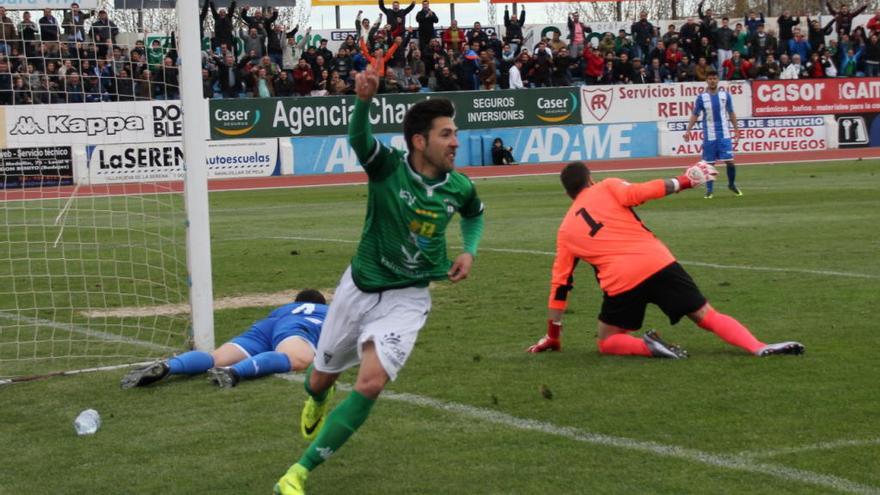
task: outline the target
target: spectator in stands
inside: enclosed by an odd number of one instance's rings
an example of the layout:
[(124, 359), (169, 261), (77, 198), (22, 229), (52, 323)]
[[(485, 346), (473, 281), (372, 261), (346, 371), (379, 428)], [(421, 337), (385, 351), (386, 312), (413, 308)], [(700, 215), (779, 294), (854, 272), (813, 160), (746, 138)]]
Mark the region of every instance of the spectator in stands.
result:
[[(716, 48), (718, 73), (720, 73), (724, 62), (732, 57), (732, 52), (735, 36), (735, 32), (729, 28), (729, 17), (723, 17), (721, 21), (721, 25), (714, 33), (714, 44)], [(707, 58), (707, 63), (711, 63), (711, 59)]]
[(697, 58), (704, 57), (710, 65), (716, 65), (716, 60), (719, 60), (718, 55), (708, 37), (702, 36), (700, 39), (700, 43), (696, 50), (692, 54)]
[(678, 46), (692, 47), (699, 42), (700, 32), (699, 26), (695, 21), (693, 17), (688, 17), (684, 25), (680, 28)]
[(428, 0), (423, 0), (421, 5), (422, 7), (420, 11), (416, 14), (416, 20), (418, 27), (418, 34), (419, 48), (424, 51), (429, 45), (430, 41), (436, 37), (435, 24), (439, 23), (439, 20), (436, 14), (430, 7)]
[(293, 71), (294, 86), (296, 94), (303, 96), (309, 95), (313, 88), (315, 78), (311, 67), (308, 63), (306, 59), (301, 57), (298, 62), (297, 66)]
[(400, 46), (398, 43), (394, 43), (386, 54), (383, 48), (377, 49), (372, 53), (368, 50), (365, 41), (361, 37), (360, 46), (362, 55), (366, 58), (367, 62), (375, 68), (380, 78), (385, 75), (387, 62), (392, 58)]
[(584, 60), (584, 80), (585, 84), (590, 85), (598, 84), (598, 80), (601, 78), (604, 66), (604, 58), (593, 48), (591, 44), (587, 43), (582, 53), (582, 56)]
[(633, 52), (634, 52), (632, 40), (628, 37), (625, 30), (619, 29), (618, 36), (614, 39), (615, 43), (615, 54), (619, 57), (622, 53), (626, 53), (631, 59), (633, 56)]
[(250, 55), (259, 58), (265, 55), (265, 38), (256, 27), (249, 27), (247, 36), (243, 38), (244, 46), (244, 51)]
[(216, 76), (207, 68), (202, 68), (202, 78), (203, 98), (214, 98), (215, 93), (214, 86), (216, 82)]
[(755, 57), (758, 64), (762, 64), (765, 59), (767, 54), (770, 53), (776, 54), (777, 50), (777, 41), (775, 37), (765, 31), (765, 24), (760, 24), (757, 29), (756, 33), (749, 39), (750, 55)]
[(494, 138), (491, 151), (492, 157), (492, 165), (508, 165), (516, 163), (512, 154), (512, 147), (504, 146), (503, 140), (500, 138)]
[(40, 29), (40, 39), (45, 42), (48, 41), (57, 41), (59, 38), (59, 22), (54, 16), (50, 8), (45, 8), (43, 11), (44, 16), (40, 18), (38, 22)]
[[(0, 6), (0, 52), (4, 55), (10, 55), (13, 47), (18, 46), (19, 38), (16, 28), (15, 23), (7, 16), (5, 7)], [(11, 87), (11, 79), (10, 81), (10, 89)]]
[(779, 44), (783, 47), (787, 47), (788, 41), (793, 38), (793, 27), (800, 25), (800, 17), (792, 17), (790, 11), (786, 8), (777, 20), (779, 32)]
[(78, 3), (71, 3), (70, 10), (65, 12), (61, 25), (67, 42), (82, 42), (86, 40), (84, 26), (85, 20), (91, 17), (91, 13), (81, 11)]
[(843, 55), (842, 60), (838, 74), (839, 76), (848, 77), (863, 77), (865, 74), (858, 69), (860, 59), (863, 53), (863, 47), (859, 46), (857, 49), (851, 46), (849, 46)]
[(768, 53), (763, 64), (760, 64), (757, 68), (755, 79), (761, 80), (778, 79), (780, 72), (779, 64), (776, 62), (774, 54)]
[[(579, 12), (573, 12), (569, 14), (567, 22), (568, 32), (567, 38), (574, 53), (581, 53), (586, 42), (588, 34), (592, 33), (591, 29), (579, 20)], [(523, 16), (523, 20), (522, 24), (524, 24), (524, 13)]]
[(496, 89), (497, 81), (496, 65), (495, 64), (494, 57), (484, 50), (479, 53), (479, 77), (480, 85), (478, 89), (487, 90), (492, 90)]
[(504, 20), (505, 29), (504, 42), (510, 44), (513, 51), (516, 52), (523, 42), (523, 36), (522, 27), (525, 23), (526, 13), (524, 8), (520, 10), (519, 18), (515, 15), (511, 18), (507, 5), (505, 5)]
[(615, 55), (615, 41), (613, 36), (611, 32), (606, 32), (603, 36), (599, 43), (598, 48), (600, 54), (603, 58), (609, 54)]
[[(98, 48), (98, 58), (105, 58), (109, 49), (112, 49), (112, 45), (116, 44), (116, 40), (119, 30), (115, 23), (109, 19), (106, 10), (101, 10), (98, 14), (98, 19), (92, 24), (90, 32), (93, 40)], [(108, 49), (108, 41), (110, 44)]]
[(760, 18), (754, 10), (750, 10), (744, 19), (744, 24), (747, 30), (749, 36), (753, 36), (757, 31), (758, 26), (765, 24), (765, 18), (763, 13), (760, 13)]
[(523, 64), (521, 60), (516, 60), (513, 65), (509, 68), (508, 75), (508, 81), (509, 89), (523, 89), (526, 87), (524, 82), (522, 78), (522, 70)]
[(65, 83), (61, 90), (66, 98), (66, 103), (81, 103), (85, 102), (85, 93), (82, 81), (79, 74), (75, 71), (71, 71), (66, 74), (64, 81)]
[(19, 35), (24, 42), (31, 42), (36, 40), (39, 34), (39, 29), (36, 23), (31, 18), (31, 12), (25, 11), (22, 15), (22, 20), (18, 26), (18, 31)]
[(748, 43), (748, 31), (744, 29), (742, 23), (736, 23), (734, 30), (734, 36), (733, 43), (732, 47), (733, 51), (739, 51), (741, 55), (748, 54), (749, 50)]
[(179, 78), (179, 70), (174, 61), (171, 57), (166, 57), (163, 65), (159, 74), (161, 78), (162, 87), (164, 92), (164, 98), (170, 100), (175, 100), (180, 98), (180, 94), (179, 89), (180, 85)]
[(812, 51), (809, 42), (802, 36), (800, 29), (796, 27), (793, 31), (793, 38), (789, 40), (787, 53), (792, 57), (796, 54), (800, 55), (800, 60), (807, 60), (811, 51)]
[(826, 77), (826, 69), (831, 64), (822, 53), (821, 57), (819, 52), (813, 52), (809, 61), (804, 65), (805, 75), (808, 78), (822, 78)]
[(681, 61), (677, 64), (674, 77), (677, 82), (691, 82), (696, 80), (696, 66), (687, 54), (683, 54)]
[(836, 30), (838, 34), (850, 34), (852, 27), (852, 20), (867, 8), (867, 4), (864, 4), (853, 12), (850, 12), (849, 7), (847, 3), (841, 2), (838, 10), (834, 9), (830, 1), (826, 1), (826, 3), (829, 13), (835, 17), (836, 26)]
[[(272, 29), (268, 34), (266, 39), (267, 53), (274, 63), (281, 66), (283, 62), (283, 55), (284, 47), (287, 41), (288, 34), (283, 26), (279, 24), (275, 24)], [(295, 32), (296, 28), (294, 28), (294, 36)]]
[[(802, 75), (803, 71), (803, 67), (801, 64), (801, 59), (800, 54), (794, 53), (791, 57), (791, 63), (787, 64), (782, 70), (779, 78), (784, 80), (788, 79), (799, 79)], [(781, 58), (781, 66), (784, 65)]]
[(577, 69), (577, 60), (571, 56), (567, 48), (562, 47), (555, 55), (552, 60), (553, 64), (552, 81), (552, 86), (572, 86), (572, 68)]
[(726, 61), (724, 65), (725, 75), (724, 80), (742, 80), (747, 78), (747, 73), (752, 64), (747, 59), (743, 58), (738, 51), (734, 51), (732, 58)]
[[(644, 10), (640, 12), (638, 21), (632, 24), (631, 29), (634, 44), (635, 52), (634, 56), (640, 58), (648, 56), (651, 49), (651, 43), (654, 33), (654, 27), (647, 19), (648, 14)], [(702, 6), (702, 1), (700, 5)]]
[(711, 36), (718, 28), (717, 20), (714, 17), (714, 13), (712, 9), (707, 9), (704, 14), (703, 7), (706, 0), (701, 0), (698, 5), (698, 16), (701, 22), (701, 26), (700, 31), (703, 36)]
[(878, 34), (873, 31), (864, 47), (865, 67), (865, 75), (869, 77), (875, 77), (880, 76), (880, 41), (878, 41)]
[(421, 92), (422, 86), (419, 80), (413, 73), (412, 67), (408, 66), (404, 66), (404, 75), (402, 79), (401, 77), (400, 84), (403, 92), (414, 93)]
[(483, 31), (480, 22), (474, 22), (473, 28), (466, 33), (466, 40), (468, 46), (473, 47), (474, 42), (479, 44), (479, 49), (481, 50), (485, 47), (488, 42), (488, 37), (485, 31)]
[(705, 82), (707, 78), (710, 71), (714, 71), (714, 68), (709, 64), (708, 60), (704, 57), (698, 57), (694, 72), (695, 81), (701, 82)]
[(295, 35), (298, 28), (295, 28), (291, 31), (287, 33), (286, 43), (283, 48), (282, 55), (282, 61), (281, 66), (283, 70), (292, 71), (296, 68), (297, 62), (302, 55), (308, 38), (310, 37), (311, 27), (308, 27), (306, 33), (299, 42), (296, 42)]
[[(830, 20), (823, 28), (820, 24), (819, 19), (811, 19), (807, 15), (807, 21), (809, 28), (809, 38), (808, 40), (811, 50), (816, 51), (824, 51), (826, 47), (825, 37), (833, 33), (833, 24), (835, 23), (835, 19)], [(789, 45), (785, 45), (786, 51)], [(800, 28), (792, 28), (796, 30)]]
[(393, 94), (400, 93), (403, 89), (394, 71), (390, 70), (386, 72), (384, 79), (384, 83), (380, 85), (382, 89), (381, 93), (386, 93)]
[(227, 53), (222, 61), (218, 61), (218, 66), (217, 79), (221, 94), (223, 98), (237, 98), (243, 90), (243, 83), (242, 70), (247, 62), (247, 59), (243, 59), (236, 64), (235, 58), (232, 53)]
[(410, 52), (407, 56), (406, 63), (411, 69), (413, 76), (417, 78), (422, 87), (428, 87), (428, 75), (426, 65), (422, 57), (421, 50), (415, 49)]
[(440, 73), (435, 76), (436, 84), (436, 91), (440, 92), (451, 91), (457, 91), (461, 89), (458, 83), (457, 76), (452, 73), (450, 67), (445, 65), (440, 68)]
[(228, 14), (225, 9), (216, 9), (213, 1), (208, 2), (214, 22), (214, 35), (212, 39), (212, 49), (224, 44), (231, 50), (234, 50), (235, 45), (234, 40), (234, 32), (233, 17), (236, 6), (235, 0), (230, 3)]
[(396, 0), (394, 1), (390, 10), (386, 8), (384, 0), (379, 0), (379, 8), (386, 16), (391, 29), (391, 36), (393, 37), (402, 36), (406, 28), (406, 16), (415, 8), (415, 0), (412, 1), (408, 7), (404, 9), (400, 9), (400, 3)]
[(651, 48), (656, 48), (657, 42), (661, 42), (665, 44), (668, 44), (674, 41), (677, 42), (679, 41), (679, 34), (674, 23), (668, 26), (667, 32), (663, 34), (663, 36), (653, 43), (653, 47)]
[(546, 43), (550, 49), (552, 54), (554, 55), (559, 52), (563, 48), (567, 48), (567, 43), (561, 39), (559, 30), (551, 30), (551, 39)]

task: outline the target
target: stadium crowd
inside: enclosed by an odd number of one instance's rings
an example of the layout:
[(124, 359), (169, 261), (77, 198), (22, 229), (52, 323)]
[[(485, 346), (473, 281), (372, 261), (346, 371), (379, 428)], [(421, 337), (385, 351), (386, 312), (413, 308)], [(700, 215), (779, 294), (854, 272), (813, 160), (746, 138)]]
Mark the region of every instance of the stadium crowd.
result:
[[(395, 1), (390, 8), (379, 0), (379, 14), (373, 22), (359, 13), (351, 34), (334, 53), (322, 39), (316, 47), (310, 43), (310, 27), (302, 34), (299, 28), (281, 25), (276, 9), (241, 8), (219, 9), (207, 1), (201, 9), (201, 31), (212, 25), (209, 48), (202, 55), (203, 94), (208, 98), (353, 94), (353, 75), (370, 64), (381, 74), (381, 93), (565, 86), (584, 84), (633, 84), (705, 80), (707, 71), (715, 67), (725, 80), (880, 76), (880, 10), (863, 26), (853, 26), (853, 20), (866, 6), (850, 11), (847, 5), (827, 6), (834, 19), (822, 26), (817, 17), (792, 16), (787, 10), (777, 20), (778, 30), (766, 28), (764, 15), (751, 11), (741, 18), (718, 17), (701, 2), (697, 15), (667, 26), (653, 25), (643, 11), (628, 32), (604, 33), (595, 47), (590, 41), (592, 29), (574, 13), (568, 15), (566, 32), (551, 31), (552, 36), (524, 45), (525, 9), (513, 15), (505, 8), (503, 35), (483, 28), (478, 21), (466, 29), (453, 20), (441, 29), (439, 17), (424, 0), (415, 17), (416, 25), (407, 26), (407, 14), (417, 8), (414, 2), (403, 8)], [(105, 11), (85, 12), (73, 3), (60, 20), (47, 8), (36, 22), (26, 11), (17, 26), (0, 5), (0, 105), (179, 99), (178, 55), (173, 34), (167, 42), (153, 40), (147, 47), (141, 39), (132, 46), (117, 43), (119, 29)]]

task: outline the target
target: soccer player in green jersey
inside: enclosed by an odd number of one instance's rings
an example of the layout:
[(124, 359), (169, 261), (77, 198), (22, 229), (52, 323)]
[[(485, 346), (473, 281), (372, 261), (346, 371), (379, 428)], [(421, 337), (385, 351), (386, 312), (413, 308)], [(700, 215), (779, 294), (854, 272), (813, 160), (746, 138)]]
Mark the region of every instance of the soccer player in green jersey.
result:
[[(349, 140), (368, 176), (368, 194), (366, 218), (357, 252), (338, 284), (320, 336), (314, 363), (307, 372), (305, 388), (309, 396), (302, 411), (301, 432), (306, 439), (314, 439), (304, 454), (275, 485), (275, 493), (284, 495), (303, 494), (305, 482), (309, 472), (333, 455), (363, 423), (387, 382), (395, 379), (409, 356), (431, 308), (429, 281), (445, 279), (458, 283), (469, 275), (483, 230), (483, 206), (471, 181), (453, 169), (458, 145), (453, 106), (448, 99), (434, 98), (413, 105), (405, 116), (403, 124), (408, 153), (386, 147), (370, 134), (369, 109), (380, 82), (374, 69), (368, 68), (355, 76), (357, 99), (349, 124)], [(339, 373), (360, 363), (354, 390), (330, 414), (326, 415)], [(452, 263), (446, 253), (446, 229), (455, 212), (460, 213), (464, 250)]]

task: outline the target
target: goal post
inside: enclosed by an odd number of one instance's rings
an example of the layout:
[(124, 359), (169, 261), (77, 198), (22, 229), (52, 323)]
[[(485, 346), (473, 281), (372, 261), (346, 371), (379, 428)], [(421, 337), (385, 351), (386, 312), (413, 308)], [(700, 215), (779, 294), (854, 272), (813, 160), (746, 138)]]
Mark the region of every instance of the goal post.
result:
[[(161, 25), (146, 32), (176, 33), (180, 98), (154, 98), (150, 79), (140, 79), (130, 72), (134, 60), (118, 63), (103, 59), (114, 68), (109, 77), (112, 99), (89, 93), (88, 83), (105, 84), (105, 74), (88, 76), (102, 56), (89, 52), (88, 41), (60, 56), (57, 48), (75, 44), (64, 40), (41, 42), (41, 68), (14, 88), (13, 101), (0, 103), (0, 383), (7, 379), (152, 360), (192, 349), (214, 349), (213, 298), (206, 156), (207, 136), (207, 102), (202, 96), (198, 1), (179, 1), (174, 9), (170, 1), (156, 0), (165, 9), (154, 9), (150, 16), (164, 15)], [(17, 49), (37, 60), (26, 39), (7, 45), (7, 55), (0, 54), (0, 64), (11, 65)], [(133, 48), (138, 35), (130, 29), (116, 42), (127, 51)], [(143, 72), (162, 70), (161, 63), (143, 58)], [(53, 94), (40, 102), (50, 84)], [(146, 87), (148, 97), (131, 88)], [(67, 73), (49, 73), (64, 65)], [(54, 11), (61, 22), (63, 11)], [(17, 23), (22, 14), (12, 13)]]

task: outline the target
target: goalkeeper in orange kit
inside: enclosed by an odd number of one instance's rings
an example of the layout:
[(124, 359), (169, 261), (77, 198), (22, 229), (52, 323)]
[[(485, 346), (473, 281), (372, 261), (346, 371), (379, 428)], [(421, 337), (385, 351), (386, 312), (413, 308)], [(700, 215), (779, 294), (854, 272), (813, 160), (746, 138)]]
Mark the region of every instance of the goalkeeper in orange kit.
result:
[(677, 359), (687, 357), (687, 351), (664, 342), (654, 330), (647, 332), (640, 338), (629, 334), (641, 328), (648, 303), (657, 304), (674, 325), (685, 315), (703, 329), (713, 332), (726, 342), (758, 356), (804, 353), (804, 346), (797, 342), (767, 344), (758, 340), (737, 320), (714, 309), (701, 293), (695, 283), (663, 243), (645, 226), (632, 208), (649, 200), (657, 199), (713, 180), (717, 172), (713, 166), (701, 161), (678, 177), (633, 184), (613, 177), (594, 183), (589, 170), (583, 162), (572, 162), (563, 169), (560, 176), (564, 188), (573, 201), (558, 230), (556, 256), (553, 266), (547, 334), (527, 350), (532, 353), (561, 349), (562, 318), (573, 283), (573, 273), (577, 262), (582, 260), (592, 265), (604, 295), (598, 323), (598, 347), (601, 354), (661, 357)]

